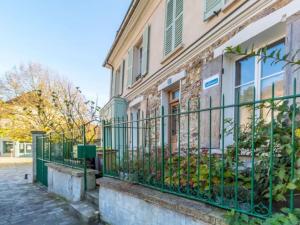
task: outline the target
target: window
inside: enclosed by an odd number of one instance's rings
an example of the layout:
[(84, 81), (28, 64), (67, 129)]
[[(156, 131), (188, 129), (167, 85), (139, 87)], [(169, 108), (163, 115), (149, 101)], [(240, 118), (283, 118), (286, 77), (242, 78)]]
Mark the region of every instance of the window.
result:
[(27, 144), (26, 147), (26, 152), (27, 154), (31, 154), (32, 152), (32, 148), (31, 144)]
[(25, 149), (24, 148), (24, 143), (20, 143), (19, 146), (19, 153), (24, 154)]
[[(256, 95), (255, 97), (257, 100), (271, 98), (272, 94), (272, 85), (274, 82), (274, 93), (276, 97), (283, 96), (284, 92), (284, 83), (283, 79), (284, 73), (284, 63), (280, 62), (276, 64), (272, 64), (273, 60), (269, 59), (264, 62), (259, 60), (258, 57), (251, 56), (241, 59), (236, 62), (236, 73), (235, 94), (240, 97), (239, 99), (240, 103), (247, 102), (252, 102), (254, 95), (254, 86), (256, 91)], [(280, 50), (281, 53), (284, 54), (285, 48), (284, 41), (281, 41), (269, 46), (268, 51), (267, 49), (268, 54), (275, 50)], [(240, 121), (243, 125), (250, 117), (251, 113), (247, 107), (242, 107), (240, 110)], [(267, 116), (266, 112), (262, 111), (262, 116)]]
[(171, 95), (171, 99), (172, 101), (180, 99), (179, 98), (179, 89), (177, 89), (177, 90), (172, 92)]
[(142, 61), (143, 57), (143, 48), (141, 45), (138, 50), (139, 55), (138, 59), (139, 63), (138, 61), (139, 66), (137, 67), (139, 67), (138, 74), (139, 75), (143, 74), (142, 73), (142, 65), (143, 61), (142, 63), (143, 59)]
[(183, 0), (167, 0), (166, 11), (165, 31), (165, 35), (164, 52), (165, 56), (169, 54), (177, 47), (182, 43), (183, 23)]
[(169, 143), (172, 147), (172, 151), (176, 149), (177, 143), (177, 138), (178, 120), (178, 115), (177, 115), (179, 108), (179, 101), (180, 91), (178, 87), (175, 88), (177, 89), (174, 89), (170, 90), (169, 95), (169, 112), (170, 116), (168, 117), (169, 119), (169, 128), (170, 132), (169, 137)]
[(142, 45), (143, 40), (141, 39), (136, 45), (133, 50), (133, 82), (134, 82), (141, 78), (142, 73), (143, 49), (143, 43)]
[(150, 26), (147, 26), (144, 31), (142, 38), (138, 42), (136, 45), (128, 50), (127, 69), (127, 87), (129, 87), (139, 78), (146, 75), (148, 73), (149, 61), (149, 46), (150, 30)]

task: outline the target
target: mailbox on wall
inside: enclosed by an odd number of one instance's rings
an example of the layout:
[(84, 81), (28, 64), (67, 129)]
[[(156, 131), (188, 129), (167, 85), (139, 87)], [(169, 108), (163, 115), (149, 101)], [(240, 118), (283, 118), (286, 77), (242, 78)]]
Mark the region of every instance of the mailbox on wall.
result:
[(78, 158), (81, 159), (88, 158), (92, 159), (90, 158), (95, 158), (96, 156), (96, 145), (78, 145), (77, 149), (78, 151)]

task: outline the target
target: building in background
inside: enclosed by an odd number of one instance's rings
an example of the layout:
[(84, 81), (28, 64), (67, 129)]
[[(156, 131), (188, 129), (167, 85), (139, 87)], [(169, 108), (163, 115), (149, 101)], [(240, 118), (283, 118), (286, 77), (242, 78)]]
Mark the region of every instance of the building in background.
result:
[[(14, 123), (12, 119), (4, 113), (3, 113), (1, 118), (0, 119), (0, 157), (31, 157), (32, 155), (32, 146), (31, 142), (29, 142), (28, 138), (18, 138), (14, 137), (14, 138), (10, 135), (8, 134), (15, 134), (19, 132), (17, 131), (15, 127), (13, 123)], [(6, 102), (9, 105), (13, 107), (9, 110), (13, 110), (14, 113), (22, 108), (21, 105), (16, 107), (12, 104), (13, 102), (18, 100), (18, 98), (15, 98), (11, 100)], [(24, 129), (23, 127), (19, 127), (20, 129)], [(28, 130), (29, 135), (30, 134), (30, 130)], [(13, 126), (15, 129), (12, 129)], [(9, 131), (11, 132), (6, 132)]]
[(2, 138), (0, 138), (0, 157), (31, 157), (32, 155), (32, 144), (30, 143), (16, 141), (12, 141), (8, 139)]

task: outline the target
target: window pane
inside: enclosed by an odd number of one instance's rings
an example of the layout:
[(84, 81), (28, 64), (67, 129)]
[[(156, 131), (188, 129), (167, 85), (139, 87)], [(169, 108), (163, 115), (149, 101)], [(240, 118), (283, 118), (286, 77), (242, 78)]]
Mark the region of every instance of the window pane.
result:
[(255, 73), (255, 57), (251, 56), (253, 57), (248, 57), (241, 60), (237, 61), (236, 66), (236, 85), (242, 85), (249, 82), (254, 81)]
[(178, 118), (176, 114), (178, 113), (178, 106), (176, 105), (177, 106), (172, 106), (171, 113), (172, 114), (171, 117), (171, 131), (172, 135), (176, 135), (177, 133), (177, 118)]
[(274, 82), (274, 93), (275, 97), (282, 96), (284, 95), (284, 87), (283, 74), (280, 75), (272, 77), (262, 80), (261, 87), (261, 98), (264, 99), (271, 98), (272, 96), (272, 85)]
[(180, 99), (179, 98), (179, 90), (175, 90), (177, 91), (172, 92), (172, 100)]
[[(240, 103), (251, 102), (253, 101), (254, 89), (254, 83), (247, 85), (237, 88), (236, 89), (236, 97), (239, 92), (240, 98)], [(252, 105), (248, 106), (243, 106), (239, 108), (239, 119), (240, 125), (245, 125), (250, 122), (250, 119), (252, 115), (252, 109), (251, 107)], [(237, 116), (237, 113), (236, 114)]]
[[(271, 63), (275, 60), (269, 59), (267, 59), (265, 63), (263, 61), (262, 64), (262, 77), (270, 76), (270, 75), (281, 72), (283, 70), (284, 64), (283, 62), (278, 62), (277, 64), (273, 63), (273, 64)], [(280, 50), (280, 54), (282, 57), (285, 53), (285, 47), (284, 43), (280, 43), (268, 49), (267, 52), (268, 55), (275, 50)]]
[(253, 101), (254, 89), (254, 83), (250, 83), (252, 84), (247, 85), (237, 88), (236, 89), (236, 97), (239, 92), (240, 100), (239, 98), (240, 103), (246, 102), (250, 102)]
[(25, 144), (21, 143), (19, 145), (19, 152), (22, 154), (24, 154), (24, 145)]

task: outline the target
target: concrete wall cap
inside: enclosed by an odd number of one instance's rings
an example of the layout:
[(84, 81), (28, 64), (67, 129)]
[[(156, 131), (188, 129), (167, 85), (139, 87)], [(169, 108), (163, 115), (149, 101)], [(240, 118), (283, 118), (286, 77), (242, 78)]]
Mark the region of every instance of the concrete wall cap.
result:
[[(59, 172), (64, 173), (77, 177), (82, 177), (84, 176), (84, 172), (82, 168), (82, 170), (69, 167), (66, 166), (53, 163), (47, 163), (46, 166), (50, 168), (58, 171)], [(98, 173), (96, 170), (92, 170), (88, 169), (87, 172), (88, 175), (94, 175)]]

